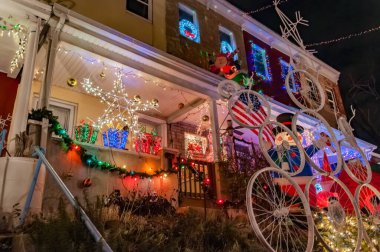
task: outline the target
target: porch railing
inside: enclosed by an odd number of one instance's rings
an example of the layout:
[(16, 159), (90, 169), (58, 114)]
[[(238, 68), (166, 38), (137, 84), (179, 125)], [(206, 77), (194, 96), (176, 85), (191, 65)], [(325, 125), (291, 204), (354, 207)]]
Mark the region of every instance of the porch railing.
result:
[(192, 164), (190, 169), (189, 165), (181, 168), (178, 174), (179, 182), (179, 187), (180, 195), (187, 198), (196, 199), (204, 199), (205, 195), (202, 186), (203, 181), (200, 174), (204, 174), (204, 178), (208, 178), (210, 183), (209, 192), (207, 192), (208, 198), (215, 199), (215, 167), (214, 163), (200, 161), (194, 160), (188, 160), (188, 164)]
[(107, 252), (112, 252), (111, 248), (102, 236), (96, 227), (85, 212), (80, 206), (78, 202), (64, 183), (50, 163), (49, 163), (40, 147), (35, 147), (35, 151), (33, 155), (39, 157), (37, 164), (34, 175), (27, 197), (24, 208), (21, 215), (20, 220), (22, 226), (29, 211), (32, 200), (33, 194), (39, 174), (41, 167), (42, 163), (45, 164), (46, 168), (52, 176), (59, 188), (64, 194), (70, 203), (79, 214), (81, 220), (88, 230), (94, 240), (102, 246), (102, 251)]

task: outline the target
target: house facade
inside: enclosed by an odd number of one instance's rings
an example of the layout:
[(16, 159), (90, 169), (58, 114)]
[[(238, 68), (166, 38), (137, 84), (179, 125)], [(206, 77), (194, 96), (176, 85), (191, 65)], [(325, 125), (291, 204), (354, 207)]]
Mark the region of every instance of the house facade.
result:
[[(6, 0), (8, 9), (4, 9), (4, 17), (15, 16), (17, 6), (25, 12), (20, 20), (31, 22), (26, 33), (29, 37), (24, 57), (16, 69), (23, 69), (17, 91), (7, 97), (13, 106), (13, 116), (8, 137), (8, 150), (12, 154), (15, 134), (26, 130), (28, 125), (32, 124), (27, 115), (31, 110), (46, 107), (53, 111), (66, 134), (76, 141), (74, 147), (85, 149), (87, 154), (101, 162), (98, 166), (110, 172), (92, 168), (92, 159), (85, 159), (69, 146), (69, 152), (61, 150), (59, 136), (53, 135), (48, 142), (46, 155), (56, 170), (63, 174), (69, 173), (74, 179), (65, 181), (74, 194), (79, 194), (82, 189), (77, 186), (78, 182), (89, 178), (93, 181), (91, 192), (92, 196), (108, 193), (110, 188), (127, 191), (136, 189), (144, 193), (157, 193), (169, 198), (178, 197), (178, 192), (189, 198), (203, 199), (202, 179), (210, 178), (214, 199), (225, 199), (229, 195), (223, 195), (220, 170), (217, 163), (229, 155), (223, 152), (223, 144), (228, 118), (228, 109), (218, 93), (217, 86), (224, 79), (222, 75), (211, 72), (210, 68), (218, 56), (236, 52), (232, 58), (240, 72), (255, 73), (257, 84), (254, 88), (264, 94), (272, 107), (271, 119), (275, 120), (278, 114), (297, 111), (284, 90), (284, 68), (289, 60), (289, 55), (302, 55), (311, 74), (317, 74), (329, 97), (322, 114), (332, 126), (337, 125), (332, 108), (336, 107), (340, 113), (344, 113), (338, 85), (339, 72), (285, 40), (225, 1), (219, 0), (208, 1), (172, 0), (161, 1), (121, 0), (108, 3), (97, 1), (90, 5), (83, 0), (72, 1), (71, 5), (66, 7), (56, 4), (50, 6), (42, 2), (21, 0)], [(123, 125), (124, 114), (112, 114), (110, 122), (107, 111), (115, 109), (108, 99), (110, 94), (119, 91), (127, 92), (125, 100), (134, 106), (129, 112), (138, 117), (138, 125), (131, 121)], [(236, 139), (250, 145), (258, 144), (257, 136), (247, 129), (242, 129)], [(129, 127), (122, 147), (111, 144), (112, 132), (126, 132), (125, 126)], [(261, 53), (261, 65), (265, 72), (259, 73), (252, 58), (254, 44)], [(1, 70), (8, 74), (6, 83), (18, 82), (15, 73), (10, 74), (10, 59)], [(317, 123), (315, 119), (306, 117), (301, 122), (304, 129), (312, 129)], [(360, 145), (368, 155), (376, 147), (358, 139)], [(80, 133), (86, 129), (91, 131), (94, 136), (94, 141), (82, 138)], [(137, 104), (147, 104), (146, 109), (137, 109)], [(102, 126), (97, 134), (93, 129), (98, 124)], [(118, 173), (111, 173), (112, 169), (108, 167), (117, 167)], [(4, 40), (0, 49), (6, 51)], [(165, 172), (174, 169), (178, 174)], [(15, 45), (12, 54), (19, 49)], [(149, 180), (144, 176), (153, 176)], [(124, 120), (132, 120), (129, 116)]]

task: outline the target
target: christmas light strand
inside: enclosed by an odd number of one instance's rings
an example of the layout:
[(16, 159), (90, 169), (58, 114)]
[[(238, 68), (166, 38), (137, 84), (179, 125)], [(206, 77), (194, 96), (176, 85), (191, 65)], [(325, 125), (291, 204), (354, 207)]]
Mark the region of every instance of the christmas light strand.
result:
[(377, 26), (372, 28), (356, 33), (354, 33), (347, 35), (334, 39), (324, 41), (308, 44), (307, 43), (306, 47), (311, 47), (325, 45), (331, 44), (350, 39), (357, 37), (363, 36), (369, 33), (375, 32), (380, 30), (380, 26)]
[(28, 42), (27, 29), (22, 25), (18, 24), (14, 24), (10, 22), (7, 22), (4, 18), (0, 17), (0, 19), (2, 22), (0, 25), (0, 37), (6, 36), (11, 37), (13, 36), (14, 38), (19, 40), (18, 42), (19, 46), (16, 52), (15, 51), (15, 56), (12, 58), (9, 69), (11, 74), (12, 73), (23, 64), (27, 43)]
[[(262, 7), (258, 9), (247, 12), (246, 12), (242, 15), (249, 15), (257, 13), (271, 8), (275, 7), (275, 4), (273, 3)], [(278, 5), (282, 4), (286, 2), (288, 2), (288, 0), (283, 0), (279, 2)]]

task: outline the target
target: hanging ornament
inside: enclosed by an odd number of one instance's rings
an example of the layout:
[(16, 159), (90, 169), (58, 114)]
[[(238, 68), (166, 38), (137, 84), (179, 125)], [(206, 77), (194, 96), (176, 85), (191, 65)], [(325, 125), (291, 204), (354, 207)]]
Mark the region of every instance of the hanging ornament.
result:
[(152, 100), (152, 102), (153, 106), (157, 107), (159, 102), (158, 99), (157, 100), (156, 98)]
[(134, 100), (136, 103), (140, 103), (141, 102), (141, 98), (140, 95), (136, 95), (134, 96)]
[(202, 117), (202, 121), (205, 122), (209, 121), (209, 116), (207, 115), (203, 115)]
[(183, 109), (184, 107), (184, 103), (179, 103), (178, 105), (178, 109)]
[(71, 87), (73, 87), (77, 86), (77, 80), (73, 78), (69, 78), (67, 81), (67, 85)]
[(82, 183), (83, 187), (90, 187), (92, 184), (92, 180), (89, 178), (85, 178)]

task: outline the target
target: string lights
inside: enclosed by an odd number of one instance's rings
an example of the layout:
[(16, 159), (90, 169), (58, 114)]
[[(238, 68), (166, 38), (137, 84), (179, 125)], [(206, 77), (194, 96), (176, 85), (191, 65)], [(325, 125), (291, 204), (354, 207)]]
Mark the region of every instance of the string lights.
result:
[(308, 44), (307, 43), (306, 47), (312, 47), (317, 46), (326, 45), (334, 43), (338, 43), (338, 42), (350, 39), (368, 34), (380, 30), (380, 26), (377, 26), (375, 27), (361, 31), (361, 32), (349, 34), (335, 39), (327, 40), (319, 42)]
[[(264, 6), (258, 9), (243, 13), (245, 14), (243, 15), (249, 15), (257, 13), (271, 8), (275, 7), (275, 4), (270, 4), (265, 6)], [(282, 4), (288, 1), (289, 0), (283, 0), (279, 2), (278, 5)]]
[(90, 79), (86, 78), (81, 82), (84, 89), (87, 93), (99, 98), (100, 98), (100, 102), (106, 104), (107, 106), (102, 116), (97, 119), (96, 124), (97, 127), (102, 128), (103, 126), (116, 125), (128, 126), (129, 130), (135, 134), (139, 134), (138, 119), (137, 112), (146, 111), (158, 108), (158, 100), (156, 99), (149, 101), (142, 102), (140, 96), (136, 95), (133, 99), (129, 98), (122, 79), (122, 72), (120, 70), (116, 72), (116, 78), (113, 83), (113, 89), (110, 91), (105, 91), (101, 88), (97, 86), (94, 86)]
[[(0, 16), (0, 20), (2, 23), (0, 25), (0, 37), (8, 36), (9, 37), (13, 37), (19, 41), (17, 42), (19, 46), (15, 53), (15, 55), (12, 59), (9, 67), (10, 73), (12, 73), (18, 68), (22, 65), (24, 58), (25, 53), (28, 40), (27, 31), (26, 27), (20, 24), (14, 24), (1, 17)], [(12, 18), (11, 15), (8, 19), (8, 20)]]

